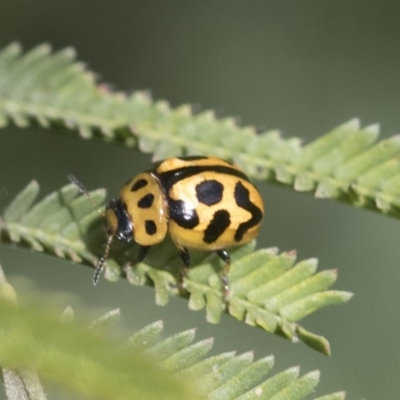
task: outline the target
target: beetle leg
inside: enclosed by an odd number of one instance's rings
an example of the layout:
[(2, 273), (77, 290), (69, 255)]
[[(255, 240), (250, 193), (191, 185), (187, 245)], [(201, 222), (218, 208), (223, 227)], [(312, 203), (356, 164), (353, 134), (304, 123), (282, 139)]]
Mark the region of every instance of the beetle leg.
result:
[(183, 279), (187, 277), (189, 266), (190, 268), (191, 262), (190, 255), (187, 249), (183, 247), (178, 247), (179, 253), (181, 258), (183, 262), (183, 266), (180, 271), (179, 282), (179, 286), (182, 287), (183, 283)]
[(221, 250), (216, 250), (217, 255), (225, 262), (225, 266), (222, 270), (220, 275), (223, 287), (223, 293), (225, 301), (226, 301), (229, 295), (230, 290), (228, 276), (229, 271), (231, 262), (231, 259), (229, 253), (224, 249), (219, 249)]
[(137, 258), (137, 262), (139, 262), (143, 261), (151, 247), (152, 246), (140, 246)]
[(149, 251), (151, 247), (152, 246), (145, 246), (139, 245), (138, 255), (134, 261), (130, 261), (125, 265), (126, 269), (127, 267), (131, 267), (137, 264), (138, 263), (143, 261)]
[(127, 262), (124, 266), (123, 268), (129, 280), (129, 274), (132, 268), (134, 268), (136, 264), (144, 260), (151, 247), (152, 246), (141, 246), (140, 244), (137, 257), (135, 260)]

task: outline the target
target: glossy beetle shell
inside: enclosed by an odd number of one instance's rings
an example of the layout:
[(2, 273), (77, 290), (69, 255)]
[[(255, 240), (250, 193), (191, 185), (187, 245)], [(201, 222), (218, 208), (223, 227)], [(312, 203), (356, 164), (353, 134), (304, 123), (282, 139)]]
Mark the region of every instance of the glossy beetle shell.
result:
[(132, 237), (139, 245), (150, 246), (162, 241), (168, 233), (179, 248), (193, 248), (211, 251), (247, 243), (257, 236), (263, 216), (264, 210), (262, 199), (257, 189), (240, 169), (225, 161), (214, 157), (184, 157), (180, 158), (169, 158), (157, 164), (152, 170), (139, 174), (125, 184), (120, 193), (119, 199), (113, 201), (118, 203), (120, 209), (117, 213), (114, 204), (109, 203), (106, 216), (109, 233), (126, 240), (131, 239), (123, 235), (118, 236), (118, 232), (124, 225), (123, 220), (127, 218), (131, 224)]

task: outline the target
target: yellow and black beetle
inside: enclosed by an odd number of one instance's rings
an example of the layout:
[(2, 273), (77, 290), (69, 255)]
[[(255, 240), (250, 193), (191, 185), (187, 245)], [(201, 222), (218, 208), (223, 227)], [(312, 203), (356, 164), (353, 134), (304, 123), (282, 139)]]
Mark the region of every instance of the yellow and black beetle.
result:
[[(97, 266), (94, 277), (94, 285), (97, 281), (109, 252), (111, 243), (114, 238), (124, 241), (134, 240), (140, 247), (137, 262), (143, 260), (151, 246), (161, 242), (168, 233), (178, 250), (183, 262), (185, 273), (191, 264), (188, 249), (197, 249), (207, 251), (215, 251), (226, 264), (222, 277), (226, 293), (228, 289), (227, 274), (231, 258), (225, 248), (245, 244), (257, 236), (264, 213), (263, 201), (257, 189), (240, 169), (228, 162), (215, 157), (197, 156), (169, 158), (158, 163), (150, 170), (139, 174), (125, 184), (121, 190), (119, 198), (114, 198), (107, 204), (105, 213), (107, 237), (106, 249)], [(71, 175), (71, 180), (80, 187), (81, 191), (87, 195), (87, 190)]]

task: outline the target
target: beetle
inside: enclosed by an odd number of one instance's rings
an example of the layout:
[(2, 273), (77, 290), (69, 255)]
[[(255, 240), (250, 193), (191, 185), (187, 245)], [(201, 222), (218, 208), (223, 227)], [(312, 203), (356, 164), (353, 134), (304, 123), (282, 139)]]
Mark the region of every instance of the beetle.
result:
[[(127, 182), (120, 191), (119, 197), (107, 202), (105, 214), (105, 223), (107, 235), (107, 242), (105, 250), (96, 267), (93, 280), (96, 285), (109, 253), (112, 242), (115, 238), (122, 241), (135, 241), (139, 246), (138, 262), (142, 261), (152, 246), (162, 241), (169, 234), (179, 253), (183, 263), (180, 280), (182, 282), (191, 264), (189, 249), (196, 249), (206, 251), (214, 251), (226, 263), (221, 276), (225, 295), (229, 290), (227, 274), (230, 266), (230, 257), (227, 248), (244, 244), (254, 239), (258, 234), (264, 214), (264, 207), (261, 195), (257, 189), (240, 169), (227, 161), (214, 157), (202, 156), (171, 157), (155, 164), (152, 169), (138, 174)], [(71, 180), (89, 197), (88, 191), (71, 175)]]

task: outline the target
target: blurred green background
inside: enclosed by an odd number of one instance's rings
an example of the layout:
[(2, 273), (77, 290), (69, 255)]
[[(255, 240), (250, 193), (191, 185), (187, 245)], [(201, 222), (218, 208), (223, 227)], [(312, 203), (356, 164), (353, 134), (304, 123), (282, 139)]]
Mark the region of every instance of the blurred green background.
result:
[[(0, 2), (0, 47), (18, 39), (26, 49), (48, 41), (57, 49), (72, 45), (89, 68), (99, 73), (99, 78), (119, 90), (150, 89), (156, 99), (165, 98), (174, 106), (189, 103), (216, 110), (219, 116), (237, 116), (241, 124), (282, 130), (285, 137), (297, 136), (308, 142), (353, 117), (360, 117), (363, 124), (381, 123), (383, 138), (394, 134), (400, 129), (400, 45), (400, 2), (379, 0), (271, 1), (165, 1), (31, 1)], [(126, 328), (134, 329), (159, 319), (165, 319), (167, 334), (198, 326), (198, 338), (216, 337), (214, 353), (235, 349), (239, 352), (254, 350), (256, 358), (271, 354), (277, 355), (275, 373), (287, 367), (301, 365), (303, 373), (319, 368), (323, 376), (314, 397), (341, 389), (348, 391), (348, 399), (400, 399), (400, 381), (398, 377), (400, 316), (398, 311), (400, 272), (399, 221), (330, 201), (315, 200), (312, 196), (262, 183), (261, 187), (267, 208), (267, 216), (258, 244), (264, 247), (277, 246), (283, 250), (297, 249), (299, 259), (318, 257), (320, 269), (339, 268), (339, 280), (335, 288), (353, 291), (356, 295), (348, 305), (328, 309), (302, 321), (306, 328), (328, 337), (332, 346), (332, 357), (327, 358), (300, 344), (294, 344), (227, 317), (217, 326), (205, 323), (205, 313), (188, 311), (186, 301), (174, 299), (167, 307), (156, 307), (152, 289), (129, 286), (124, 280), (114, 285), (103, 280), (95, 289), (91, 284), (92, 270), (66, 261), (1, 245), (0, 262), (13, 283), (21, 276), (31, 279), (38, 288), (66, 293), (64, 304), (78, 298), (81, 303), (95, 307), (98, 312), (121, 306)], [(90, 188), (107, 187), (111, 197), (128, 177), (149, 166), (150, 157), (105, 143), (79, 140), (72, 135), (59, 135), (30, 128), (22, 131), (11, 127), (2, 130), (0, 136), (0, 205), (2, 209), (17, 192), (33, 178), (39, 180), (43, 195), (66, 184), (68, 173), (74, 173)]]

